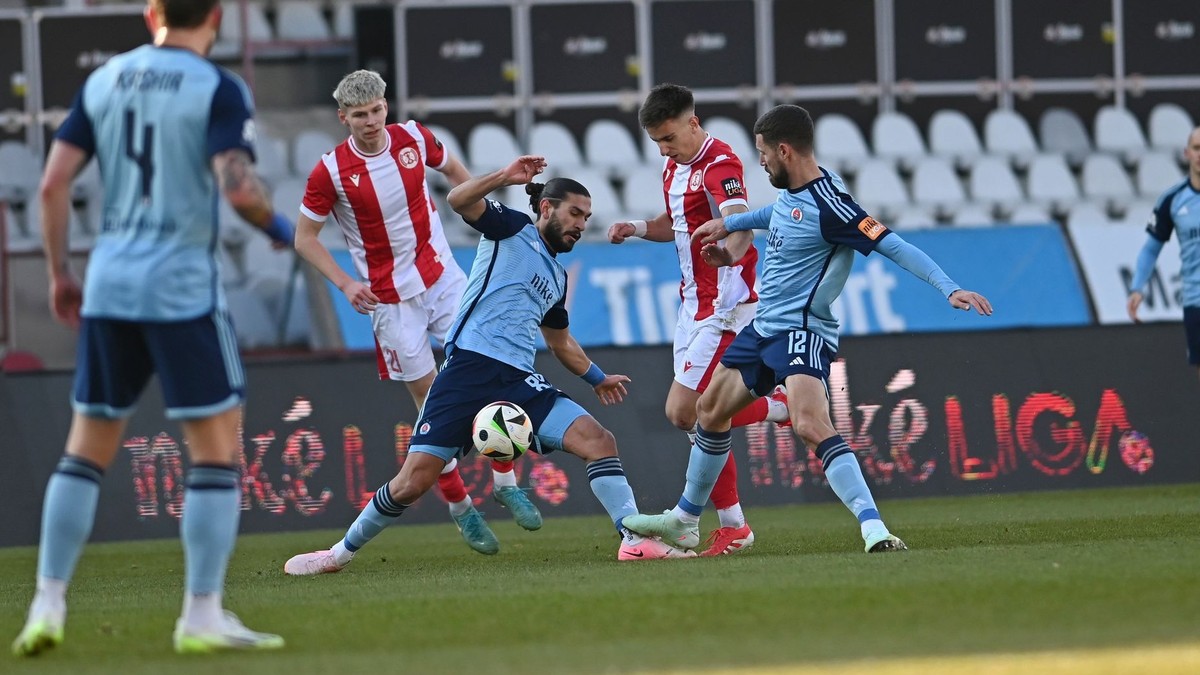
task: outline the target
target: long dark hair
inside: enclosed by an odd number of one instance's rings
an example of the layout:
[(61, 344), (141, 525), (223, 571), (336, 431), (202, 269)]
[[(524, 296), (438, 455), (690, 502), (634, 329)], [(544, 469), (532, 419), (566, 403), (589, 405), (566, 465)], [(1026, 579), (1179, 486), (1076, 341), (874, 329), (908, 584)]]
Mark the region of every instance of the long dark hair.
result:
[(530, 197), (529, 203), (532, 212), (536, 214), (540, 211), (539, 207), (541, 199), (561, 200), (568, 194), (575, 194), (590, 198), (590, 194), (582, 184), (570, 178), (558, 177), (550, 180), (546, 183), (528, 183), (525, 187), (526, 194)]

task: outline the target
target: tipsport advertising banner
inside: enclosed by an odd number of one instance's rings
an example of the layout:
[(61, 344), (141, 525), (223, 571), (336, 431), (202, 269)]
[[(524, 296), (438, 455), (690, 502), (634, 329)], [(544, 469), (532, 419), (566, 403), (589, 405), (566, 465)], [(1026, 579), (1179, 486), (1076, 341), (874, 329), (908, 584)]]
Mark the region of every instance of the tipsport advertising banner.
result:
[[(1086, 325), (1092, 321), (1085, 292), (1063, 235), (1056, 226), (1016, 226), (999, 228), (909, 232), (902, 236), (928, 253), (959, 285), (985, 294), (997, 310), (988, 318), (953, 310), (936, 290), (880, 254), (854, 256), (854, 266), (833, 312), (841, 321), (843, 335), (1000, 329), (1008, 328)], [(573, 334), (583, 346), (671, 345), (678, 320), (680, 272), (673, 244), (634, 240), (618, 246), (605, 243), (581, 243), (561, 259), (569, 275), (567, 304)], [(347, 349), (375, 351), (370, 319), (354, 311), (335, 287), (328, 285)], [(468, 272), (475, 258), (475, 249), (454, 249), (455, 260)], [(335, 250), (334, 256), (348, 273), (355, 274), (348, 252)], [(766, 239), (761, 235), (755, 240), (761, 254)]]
[[(837, 430), (856, 451), (876, 496), (882, 499), (974, 494), (1021, 490), (1136, 485), (1200, 480), (1200, 418), (1184, 413), (1200, 406), (1195, 376), (1171, 347), (1179, 341), (1177, 325), (1138, 326), (853, 337), (845, 339), (830, 380), (832, 415)], [(243, 533), (347, 527), (359, 510), (406, 460), (416, 412), (402, 384), (378, 381), (372, 358), (258, 364), (247, 367), (249, 397), (241, 443)], [(538, 370), (592, 412), (616, 436), (623, 464), (642, 511), (656, 512), (675, 503), (683, 482), (688, 452), (687, 438), (664, 420), (663, 403), (672, 378), (670, 349), (663, 346), (589, 350), (608, 373), (631, 374), (630, 397), (618, 406), (599, 406), (588, 386), (544, 353), (538, 357)], [(131, 420), (117, 458), (104, 477), (94, 537), (103, 540), (177, 536), (187, 453), (177, 424), (164, 422), (157, 387), (152, 386)], [(0, 520), (0, 545), (36, 544), (43, 489), (63, 449), (70, 418), (68, 373), (0, 376), (0, 448), (7, 463), (0, 484), (9, 516)], [(734, 431), (734, 449), (745, 507), (834, 500), (817, 458), (785, 428), (764, 422)], [(527, 454), (515, 462), (518, 479), (545, 515), (603, 515), (589, 488), (583, 462), (564, 453)], [(508, 517), (490, 498), (491, 468), (473, 453), (459, 465), (477, 506), (492, 520)], [(402, 523), (444, 523), (447, 537), (458, 537), (436, 488), (405, 512)]]

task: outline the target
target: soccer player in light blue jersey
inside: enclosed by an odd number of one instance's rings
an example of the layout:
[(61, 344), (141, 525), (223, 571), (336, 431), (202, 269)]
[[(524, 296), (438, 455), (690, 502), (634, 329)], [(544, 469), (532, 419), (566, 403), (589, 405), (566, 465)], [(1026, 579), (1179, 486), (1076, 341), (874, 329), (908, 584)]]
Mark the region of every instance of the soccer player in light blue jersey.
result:
[(686, 549), (697, 546), (699, 517), (730, 449), (732, 415), (780, 383), (786, 387), (793, 430), (821, 461), (830, 487), (858, 520), (867, 553), (904, 550), (907, 546), (884, 525), (853, 450), (834, 428), (829, 414), (828, 377), (838, 346), (838, 322), (830, 309), (849, 275), (855, 252), (866, 255), (876, 250), (939, 290), (954, 308), (990, 315), (993, 309), (984, 296), (959, 288), (928, 256), (864, 212), (850, 196), (840, 177), (820, 167), (813, 154), (813, 122), (805, 108), (781, 104), (759, 117), (754, 129), (761, 164), (780, 193), (776, 203), (758, 210), (713, 220), (697, 228), (692, 238), (705, 244), (701, 254), (709, 265), (730, 265), (733, 261), (727, 249), (715, 243), (734, 232), (752, 229), (768, 230), (756, 319), (741, 331), (726, 351), (709, 387), (698, 400), (698, 432), (690, 457), (684, 492), (675, 508), (663, 514), (630, 516), (623, 521), (627, 528)]
[[(446, 358), (431, 387), (415, 428), (407, 459), (397, 476), (379, 489), (343, 537), (330, 549), (294, 556), (284, 565), (287, 575), (311, 575), (336, 572), (348, 565), (358, 550), (394, 521), (434, 484), (447, 463), (471, 448), (472, 419), (485, 405), (500, 400), (516, 403), (528, 413), (536, 434), (535, 450), (544, 454), (559, 449), (585, 460), (591, 489), (622, 535), (618, 560), (639, 560), (693, 556), (656, 539), (639, 536), (622, 527), (622, 518), (638, 513), (635, 498), (627, 481), (613, 435), (533, 368), (539, 330), (551, 352), (569, 371), (589, 382), (604, 405), (620, 403), (626, 394), (626, 375), (606, 375), (587, 355), (570, 333), (566, 301), (567, 273), (557, 256), (571, 251), (581, 237), (591, 213), (591, 198), (584, 186), (568, 178), (554, 178), (544, 185), (530, 182), (547, 166), (544, 157), (522, 156), (503, 169), (464, 182), (449, 192), (449, 204), (482, 235), (458, 312), (445, 340)], [(493, 190), (524, 184), (537, 220), (486, 197)]]
[[(169, 419), (180, 419), (192, 464), (186, 476), (181, 532), (185, 557), (185, 596), (173, 637), (176, 652), (189, 653), (229, 649), (275, 649), (285, 644), (280, 636), (248, 630), (222, 603), (225, 574), (236, 538), (241, 502), (238, 437), (245, 380), (226, 307), (216, 258), (218, 186), (243, 218), (259, 226), (282, 247), (291, 244), (292, 224), (272, 211), (270, 200), (254, 171), (252, 102), (242, 81), (204, 58), (215, 40), (222, 15), (218, 0), (151, 0), (145, 15), (155, 43), (115, 56), (89, 76), (51, 147), (40, 192), (52, 311), (61, 322), (80, 329), (73, 398), (74, 413), (65, 452), (47, 486), (43, 508), (36, 591), (25, 627), (12, 645), (15, 655), (32, 656), (63, 642), (67, 587), (93, 525), (102, 476), (117, 454), (129, 417), (152, 373), (159, 376)], [(67, 223), (71, 181), (93, 155), (99, 163), (104, 186), (102, 227), (92, 252), (83, 289), (68, 269)]]
[(1184, 180), (1168, 189), (1160, 196), (1147, 227), (1148, 237), (1137, 258), (1135, 273), (1127, 303), (1128, 314), (1133, 322), (1140, 322), (1137, 313), (1158, 256), (1173, 232), (1177, 233), (1180, 244), (1185, 333), (1187, 342), (1188, 363), (1200, 369), (1200, 126), (1190, 133), (1184, 152), (1189, 168), (1188, 175)]

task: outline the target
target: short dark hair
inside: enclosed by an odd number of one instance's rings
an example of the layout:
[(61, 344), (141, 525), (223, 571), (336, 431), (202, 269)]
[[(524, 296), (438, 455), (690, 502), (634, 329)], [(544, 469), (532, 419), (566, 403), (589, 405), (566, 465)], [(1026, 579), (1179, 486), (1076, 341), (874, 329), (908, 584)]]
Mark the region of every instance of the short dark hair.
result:
[(657, 126), (667, 121), (678, 117), (687, 111), (693, 111), (695, 107), (694, 97), (690, 89), (684, 86), (668, 83), (664, 83), (653, 87), (639, 110), (639, 122), (642, 128)]
[(590, 198), (590, 193), (582, 184), (570, 178), (559, 177), (550, 180), (546, 183), (532, 183), (526, 184), (525, 189), (530, 198), (530, 208), (535, 213), (539, 213), (539, 207), (541, 199), (562, 200), (569, 194), (576, 194)]
[(152, 0), (152, 5), (168, 28), (194, 28), (200, 26), (207, 18), (213, 9), (219, 4), (220, 0)]
[(801, 153), (812, 153), (814, 141), (814, 126), (812, 118), (807, 110), (797, 105), (785, 104), (776, 106), (759, 117), (754, 126), (753, 133), (761, 136), (765, 145), (785, 143)]

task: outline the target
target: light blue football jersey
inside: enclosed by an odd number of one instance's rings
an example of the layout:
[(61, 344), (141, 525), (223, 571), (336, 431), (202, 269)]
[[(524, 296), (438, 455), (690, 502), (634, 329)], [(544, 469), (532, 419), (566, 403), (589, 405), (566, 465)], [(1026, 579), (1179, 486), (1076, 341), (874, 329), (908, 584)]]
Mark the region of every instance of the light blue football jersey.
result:
[(1162, 242), (1168, 241), (1173, 231), (1177, 234), (1180, 246), (1183, 305), (1187, 307), (1200, 307), (1200, 193), (1190, 182), (1189, 177), (1162, 193), (1157, 203), (1152, 217), (1147, 226), (1147, 233)]
[(446, 358), (452, 358), (454, 348), (461, 348), (482, 354), (528, 372), (534, 372), (534, 362), (540, 325), (561, 329), (568, 326), (565, 304), (567, 277), (565, 269), (542, 239), (538, 230), (528, 215), (489, 199), (484, 214), (473, 226), (484, 231), (503, 231), (509, 236), (497, 235), (497, 239), (486, 235), (481, 238), (457, 316), (446, 337)]
[(830, 307), (842, 290), (852, 267), (854, 251), (867, 256), (890, 231), (865, 213), (850, 196), (841, 178), (822, 168), (823, 176), (797, 189), (781, 190), (776, 203), (751, 212), (726, 216), (725, 221), (728, 230), (766, 229), (769, 235), (764, 249), (757, 313), (753, 324), (760, 335), (769, 336), (800, 329), (814, 332), (837, 350), (839, 321)]
[(82, 314), (87, 317), (154, 321), (194, 319), (225, 305), (215, 250), (217, 243), (217, 187), (211, 169), (211, 157), (231, 148), (243, 148), (253, 156), (254, 131), (251, 95), (242, 80), (195, 53), (185, 49), (147, 45), (114, 57), (89, 76), (56, 138), (96, 155), (104, 188), (101, 228), (92, 251), (85, 280)]

